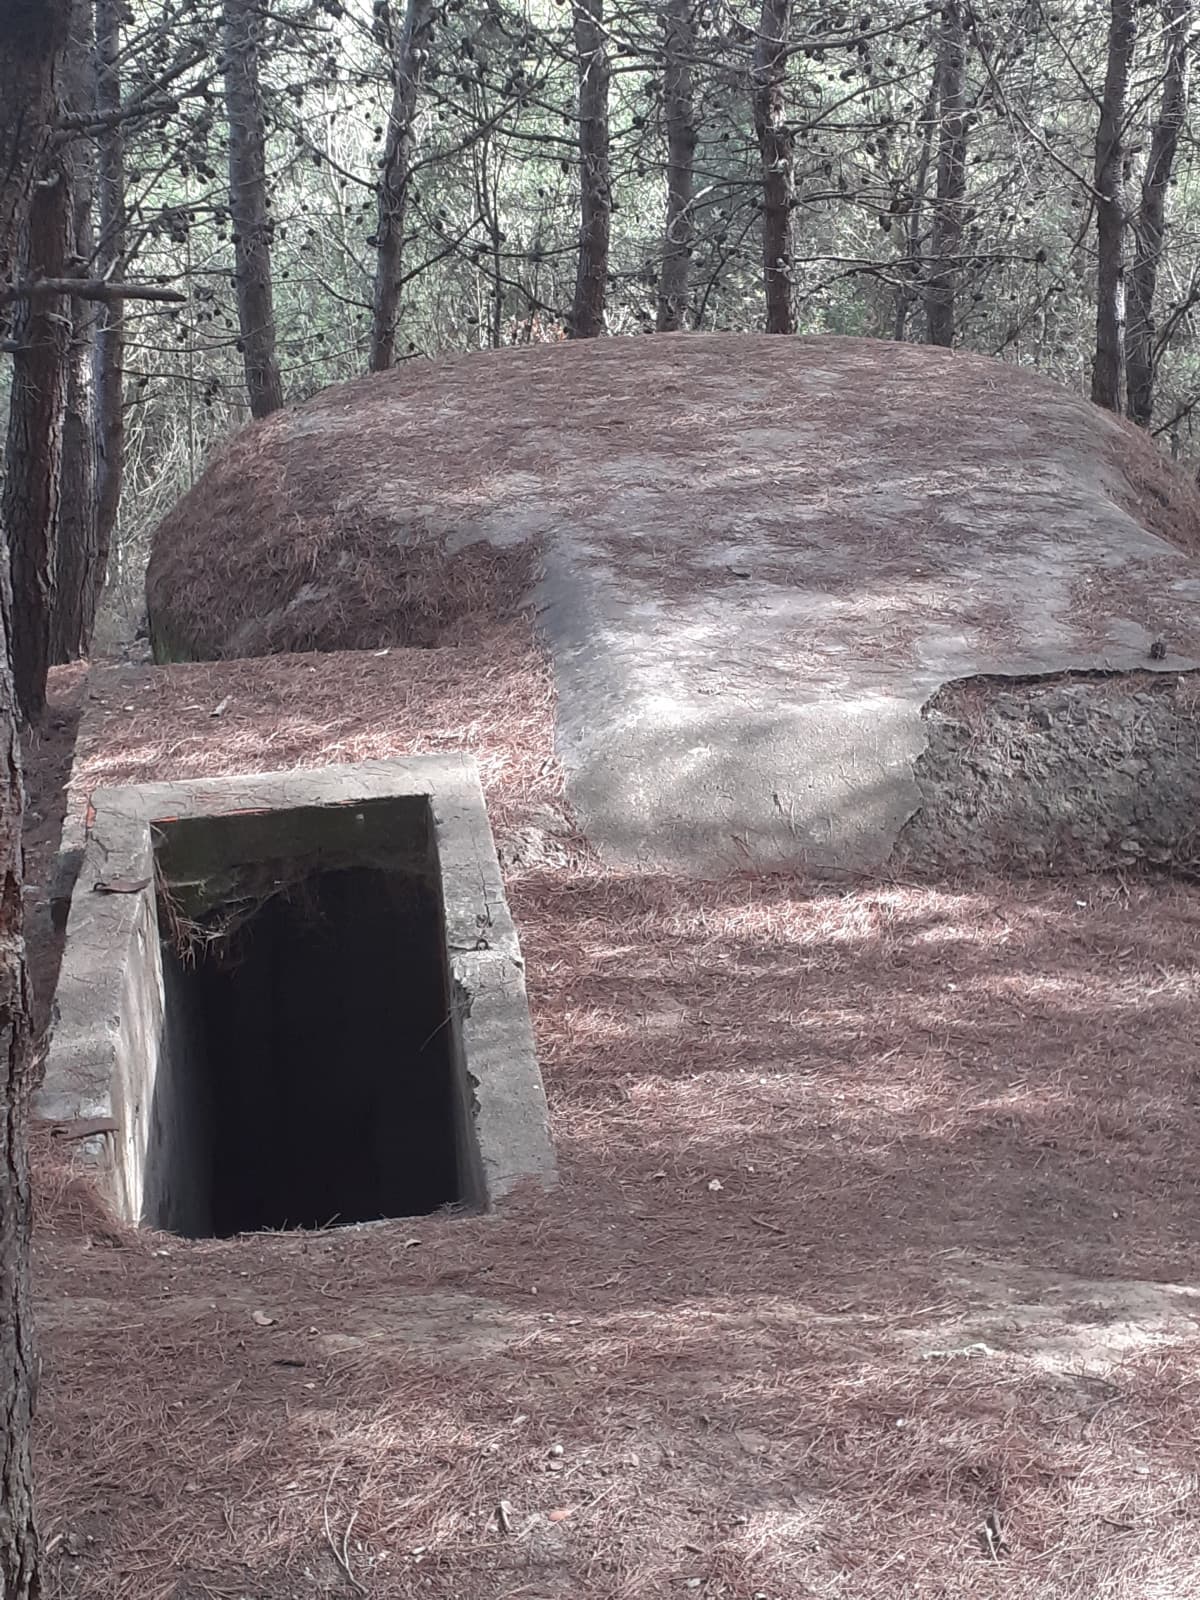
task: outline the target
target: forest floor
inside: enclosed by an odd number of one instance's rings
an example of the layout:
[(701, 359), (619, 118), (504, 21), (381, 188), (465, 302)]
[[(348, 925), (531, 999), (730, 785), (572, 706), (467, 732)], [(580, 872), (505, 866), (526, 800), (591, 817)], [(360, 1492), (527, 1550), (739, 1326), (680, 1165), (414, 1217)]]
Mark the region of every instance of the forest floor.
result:
[(739, 876), (714, 884), (607, 872), (561, 829), (546, 669), (518, 634), (501, 632), (478, 649), (281, 659), (55, 676), (46, 731), (28, 750), (30, 930), (43, 995), (57, 960), (44, 903), (80, 705), (79, 784), (306, 765), (446, 747), (478, 756), (521, 938), (562, 1177), (556, 1193), (523, 1195), (492, 1217), (433, 1217), (338, 1231), (194, 1242), (116, 1225), (45, 1129), (36, 1130), (36, 1272), (43, 1365), (37, 1459), (51, 1596), (93, 1600), (279, 1600), (355, 1594), (382, 1600), (637, 1600), (692, 1593), (715, 1600), (995, 1595), (1140, 1600), (1200, 1593), (1200, 1069), (1194, 1045), (1200, 982), (1200, 885), (1162, 878), (916, 883)]

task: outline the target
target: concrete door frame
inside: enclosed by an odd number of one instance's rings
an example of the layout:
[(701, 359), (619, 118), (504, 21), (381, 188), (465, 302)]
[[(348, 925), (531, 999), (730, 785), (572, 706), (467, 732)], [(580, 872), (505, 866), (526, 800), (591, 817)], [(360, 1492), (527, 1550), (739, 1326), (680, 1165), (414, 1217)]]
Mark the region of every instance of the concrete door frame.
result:
[(72, 896), (44, 1082), (34, 1104), (35, 1116), (82, 1131), (94, 1120), (97, 1130), (78, 1142), (120, 1215), (133, 1223), (145, 1220), (145, 1171), (154, 1077), (163, 1046), (166, 1013), (155, 887), (154, 824), (189, 818), (245, 816), (419, 796), (429, 800), (443, 895), (451, 1016), (477, 1155), (474, 1187), (480, 1207), (490, 1209), (525, 1178), (550, 1187), (556, 1178), (545, 1096), (534, 1048), (519, 943), (507, 904), (477, 768), (471, 758), (436, 756), (313, 770), (238, 776), (99, 790), (91, 796), (81, 865)]

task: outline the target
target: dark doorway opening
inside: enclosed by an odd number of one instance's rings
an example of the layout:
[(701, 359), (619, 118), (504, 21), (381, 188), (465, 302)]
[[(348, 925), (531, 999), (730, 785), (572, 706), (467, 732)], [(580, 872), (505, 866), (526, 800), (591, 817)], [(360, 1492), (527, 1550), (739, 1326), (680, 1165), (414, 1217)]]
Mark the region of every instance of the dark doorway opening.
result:
[(335, 859), (256, 863), (227, 899), (190, 927), (191, 945), (180, 951), (179, 921), (162, 939), (168, 1040), (160, 1076), (162, 1157), (171, 1156), (177, 1175), (163, 1174), (158, 1187), (169, 1194), (175, 1230), (195, 1236), (226, 1236), (246, 1231), (326, 1227), (421, 1214), (467, 1199), (462, 1171), (464, 1112), (451, 1014), (440, 878), (421, 861), (390, 865), (350, 863)]

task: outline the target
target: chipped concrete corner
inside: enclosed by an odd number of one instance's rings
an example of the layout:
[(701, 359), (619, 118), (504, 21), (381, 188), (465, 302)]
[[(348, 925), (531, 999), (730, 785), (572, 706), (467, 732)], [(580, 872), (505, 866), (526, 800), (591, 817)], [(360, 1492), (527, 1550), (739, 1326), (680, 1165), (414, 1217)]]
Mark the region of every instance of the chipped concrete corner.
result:
[(186, 1138), (150, 1119), (188, 1118), (193, 1108), (173, 1104), (156, 1080), (172, 1046), (170, 1009), (160, 948), (154, 860), (154, 823), (329, 808), (343, 813), (364, 802), (422, 797), (429, 803), (442, 891), (453, 1029), (463, 1105), (463, 1161), (473, 1202), (488, 1210), (525, 1179), (549, 1188), (557, 1178), (546, 1101), (535, 1052), (519, 944), (507, 903), (477, 771), (468, 757), (431, 757), (324, 769), (98, 790), (92, 797), (80, 865), (71, 899), (52, 1041), (35, 1113), (45, 1120), (83, 1125), (96, 1118), (111, 1129), (81, 1141), (79, 1148), (97, 1163), (111, 1199), (124, 1219), (172, 1227), (174, 1184), (186, 1187), (187, 1176), (173, 1170), (172, 1153), (185, 1161)]

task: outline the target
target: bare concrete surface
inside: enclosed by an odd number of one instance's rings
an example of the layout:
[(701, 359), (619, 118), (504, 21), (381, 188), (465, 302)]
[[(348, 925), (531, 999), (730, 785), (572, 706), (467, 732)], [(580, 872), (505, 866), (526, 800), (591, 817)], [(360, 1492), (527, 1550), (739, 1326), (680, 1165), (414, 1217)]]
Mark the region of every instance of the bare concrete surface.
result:
[(990, 1263), (956, 1262), (953, 1253), (947, 1253), (946, 1293), (963, 1297), (964, 1309), (951, 1321), (909, 1333), (909, 1342), (922, 1359), (936, 1361), (972, 1360), (1010, 1354), (1020, 1356), (1044, 1368), (1073, 1376), (1110, 1372), (1138, 1353), (1200, 1335), (1200, 1288), (1192, 1284), (1109, 1278), (1094, 1280), (1072, 1275)]
[(683, 335), (452, 357), (334, 388), (235, 439), (158, 532), (148, 585), (154, 635), (170, 655), (237, 656), (278, 649), (402, 642), (415, 552), (441, 551), (448, 593), (472, 549), (536, 556), (541, 574), (528, 594), (552, 662), (558, 697), (557, 744), (579, 821), (609, 863), (715, 873), (742, 865), (866, 867), (884, 861), (923, 798), (915, 770), (928, 741), (921, 708), (947, 683), (977, 676), (1187, 670), (1200, 658), (1200, 564), (1167, 539), (1195, 540), (1191, 491), (1151, 462), (1123, 424), (1035, 375), (986, 359), (861, 340)]
[(106, 1126), (80, 1147), (99, 1162), (107, 1189), (122, 1218), (187, 1232), (186, 1218), (204, 1210), (206, 1174), (197, 1166), (196, 1124), (203, 1111), (188, 1088), (198, 1077), (183, 1070), (192, 1033), (171, 1000), (171, 974), (161, 956), (153, 839), (156, 822), (238, 816), (256, 820), (263, 859), (283, 843), (288, 813), (320, 807), (353, 838), (364, 803), (401, 796), (425, 797), (431, 808), (442, 894), (451, 1004), (449, 1017), (462, 1083), (463, 1159), (471, 1168), (472, 1199), (487, 1208), (524, 1179), (552, 1183), (555, 1166), (526, 1000), (523, 960), (507, 905), (475, 766), (467, 758), (429, 757), (405, 761), (97, 790), (89, 803), (86, 839), (69, 913), (51, 1046), (34, 1114), (62, 1125), (97, 1119)]

